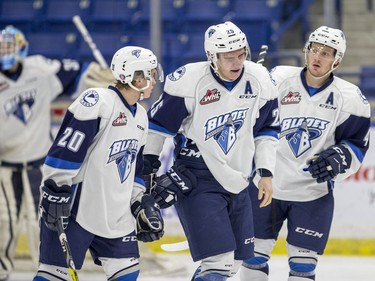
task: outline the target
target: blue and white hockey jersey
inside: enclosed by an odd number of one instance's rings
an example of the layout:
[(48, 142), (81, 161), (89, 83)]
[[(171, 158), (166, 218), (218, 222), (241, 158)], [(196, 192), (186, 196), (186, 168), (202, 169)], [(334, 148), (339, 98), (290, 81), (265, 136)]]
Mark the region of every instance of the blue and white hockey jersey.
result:
[(335, 144), (344, 144), (349, 150), (352, 155), (352, 162), (350, 168), (344, 173), (337, 176), (336, 180), (342, 180), (356, 172), (359, 168), (369, 146), (370, 106), (358, 87), (331, 74), (329, 81), (314, 94), (310, 96), (304, 75), (305, 69), (300, 67), (278, 66), (271, 71), (271, 75), (277, 85), (279, 94), (280, 124), (281, 128), (274, 180), (274, 198), (293, 201), (310, 201), (322, 197), (328, 193), (327, 183), (318, 184), (308, 171), (304, 171), (307, 160), (322, 151)]
[(209, 62), (201, 62), (188, 64), (178, 69), (167, 77), (163, 93), (159, 100), (155, 102), (149, 112), (150, 130), (144, 154), (150, 154), (159, 155), (165, 137), (176, 136), (177, 146), (176, 157), (190, 161), (192, 166), (198, 169), (208, 169), (219, 183), (228, 191), (237, 194), (248, 186), (248, 179), (252, 171), (254, 159), (256, 169), (266, 169), (273, 173), (275, 162), (275, 151), (278, 143), (277, 138), (278, 131), (277, 96), (275, 87), (272, 83), (268, 72), (265, 67), (246, 60), (243, 72), (230, 89), (214, 74)]
[(51, 103), (57, 96), (63, 92), (65, 86), (69, 85), (76, 77), (80, 70), (79, 62), (73, 61), (68, 65), (62, 65), (61, 61), (48, 59), (39, 55), (26, 57), (20, 68), (20, 73), (16, 73), (17, 77), (13, 80), (0, 71), (0, 161), (4, 161), (14, 163), (24, 163), (40, 159), (44, 157), (52, 143), (50, 128), (51, 118)]
[(82, 93), (69, 107), (56, 139), (49, 152), (44, 165), (44, 180), (51, 177), (58, 184), (76, 185), (76, 197), (73, 207), (72, 214), (80, 225), (90, 232), (103, 237), (111, 238), (122, 237), (134, 231), (134, 218), (130, 209), (131, 201), (145, 189), (142, 177), (143, 167), (143, 160), (142, 153), (148, 130), (148, 121), (146, 110), (138, 103), (135, 107), (129, 105), (119, 91), (113, 86), (106, 88), (91, 88)]

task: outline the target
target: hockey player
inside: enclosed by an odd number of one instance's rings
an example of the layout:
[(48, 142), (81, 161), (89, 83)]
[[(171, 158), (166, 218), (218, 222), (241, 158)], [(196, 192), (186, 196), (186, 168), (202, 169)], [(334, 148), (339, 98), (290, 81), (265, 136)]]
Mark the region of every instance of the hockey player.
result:
[[(323, 254), (328, 239), (333, 216), (334, 205), (333, 190), (336, 181), (341, 181), (356, 172), (359, 168), (369, 146), (370, 106), (358, 87), (333, 75), (333, 71), (341, 64), (346, 48), (345, 34), (340, 30), (323, 26), (312, 32), (304, 48), (306, 67), (277, 66), (271, 72), (272, 78), (277, 84), (279, 95), (280, 123), (281, 128), (274, 180), (274, 191), (272, 204), (266, 208), (260, 209), (253, 205), (254, 211), (255, 238), (255, 257), (245, 261), (241, 270), (241, 281), (268, 281), (268, 260), (284, 220), (287, 220), (287, 240), (288, 260), (290, 269), (288, 281), (308, 281), (315, 280), (315, 271), (319, 255)], [(256, 186), (249, 187), (250, 193), (256, 193)], [(256, 203), (255, 194), (250, 194)]]
[(259, 194), (262, 208), (270, 203), (272, 190), (271, 178), (273, 173), (278, 130), (278, 122), (276, 89), (272, 83), (268, 71), (264, 67), (249, 60), (250, 51), (245, 34), (232, 22), (226, 22), (207, 28), (204, 45), (208, 60), (185, 65), (168, 75), (163, 92), (159, 100), (154, 103), (149, 111), (150, 131), (145, 148), (145, 172), (149, 174), (156, 172), (160, 164), (158, 158), (166, 137), (174, 137), (176, 145), (174, 166), (165, 174), (158, 178), (153, 194), (162, 208), (166, 208), (175, 204), (179, 217), (188, 240), (193, 260), (201, 262), (192, 279), (196, 281), (211, 280), (224, 281), (239, 268), (241, 261), (253, 256), (253, 239), (251, 202), (246, 188), (254, 159), (256, 171), (261, 175)]
[(0, 170), (0, 273), (0, 280), (6, 280), (13, 268), (13, 258), (24, 212), (26, 214), (27, 232), (30, 252), (36, 263), (37, 252), (39, 240), (38, 233), (37, 215), (39, 200), (39, 188), (42, 177), (40, 169), (44, 161), (44, 157), (52, 143), (51, 132), (51, 102), (60, 94), (69, 92), (81, 74), (81, 65), (75, 60), (50, 60), (40, 55), (28, 56), (28, 43), (23, 33), (13, 26), (6, 26), (0, 33)]
[(156, 57), (150, 50), (133, 46), (120, 48), (114, 55), (110, 66), (117, 85), (106, 88), (91, 88), (83, 92), (69, 107), (55, 141), (49, 151), (44, 164), (41, 203), (41, 230), (40, 265), (34, 281), (44, 280), (68, 280), (69, 276), (65, 258), (55, 229), (59, 219), (63, 218), (66, 228), (66, 234), (71, 246), (72, 253), (76, 268), (81, 269), (86, 252), (89, 248), (95, 264), (102, 265), (108, 280), (137, 280), (139, 272), (137, 239), (147, 242), (159, 239), (163, 234), (163, 222), (159, 208), (151, 195), (144, 195), (145, 188), (142, 176), (143, 166), (143, 150), (148, 130), (148, 122), (146, 110), (137, 102), (145, 98), (149, 98), (156, 81), (162, 81), (163, 75)]

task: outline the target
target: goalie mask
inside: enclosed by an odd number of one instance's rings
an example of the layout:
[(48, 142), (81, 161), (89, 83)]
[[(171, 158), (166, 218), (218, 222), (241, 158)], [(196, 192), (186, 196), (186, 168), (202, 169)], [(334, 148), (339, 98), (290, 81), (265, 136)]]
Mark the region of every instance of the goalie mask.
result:
[(15, 66), (18, 62), (22, 62), (26, 57), (28, 53), (28, 43), (25, 38), (24, 34), (16, 28), (12, 26), (8, 26), (4, 28), (6, 29), (1, 30), (0, 35), (0, 68), (3, 70), (8, 70)]
[[(123, 84), (127, 84), (134, 89), (141, 92), (148, 88), (150, 84), (153, 77), (156, 81), (163, 82), (163, 71), (161, 66), (158, 62), (156, 57), (151, 50), (140, 47), (132, 46), (128, 46), (120, 49), (115, 53), (112, 59), (111, 66), (111, 70), (116, 80), (120, 81)], [(147, 81), (147, 86), (141, 89), (136, 88), (132, 83), (136, 72), (143, 72), (144, 77)], [(156, 71), (156, 75), (153, 74), (153, 69), (157, 70)]]
[(247, 59), (250, 60), (250, 49), (247, 41), (246, 36), (236, 25), (229, 21), (221, 24), (211, 26), (206, 30), (205, 35), (204, 46), (207, 57), (216, 73), (217, 73), (217, 65), (218, 53), (222, 53), (234, 51), (245, 48), (247, 54)]

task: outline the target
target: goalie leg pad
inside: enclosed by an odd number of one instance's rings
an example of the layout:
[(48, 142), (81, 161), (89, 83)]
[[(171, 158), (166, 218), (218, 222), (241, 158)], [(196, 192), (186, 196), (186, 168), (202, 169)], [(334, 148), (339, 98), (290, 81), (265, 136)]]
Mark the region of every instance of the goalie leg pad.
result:
[(136, 281), (138, 277), (139, 273), (139, 260), (136, 258), (120, 258), (122, 259), (108, 258), (100, 257), (99, 259), (103, 267), (105, 273), (109, 281)]
[(291, 245), (287, 244), (289, 260), (288, 261), (290, 269), (288, 281), (306, 281), (315, 280), (315, 270), (317, 263), (317, 252)]
[(12, 180), (12, 170), (4, 167), (0, 167), (0, 238), (0, 276), (6, 276), (9, 272), (13, 270), (14, 264), (13, 260), (15, 252), (17, 240), (19, 229), (19, 223), (18, 214), (20, 210), (18, 204), (16, 197), (15, 190), (16, 189), (13, 185)]

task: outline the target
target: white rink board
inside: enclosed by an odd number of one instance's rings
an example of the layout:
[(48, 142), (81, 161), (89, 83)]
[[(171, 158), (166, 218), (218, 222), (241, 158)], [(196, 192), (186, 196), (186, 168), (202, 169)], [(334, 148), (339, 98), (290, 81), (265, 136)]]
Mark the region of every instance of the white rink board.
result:
[(341, 183), (337, 183), (334, 191), (335, 197), (335, 209), (334, 220), (331, 233), (331, 237), (346, 238), (375, 238), (375, 160), (375, 128), (372, 126), (370, 137), (370, 147), (364, 160), (363, 165), (357, 173)]
[[(343, 182), (337, 183), (334, 191), (335, 197), (335, 210), (333, 223), (330, 236), (332, 238), (375, 238), (375, 221), (374, 217), (375, 213), (375, 129), (374, 126), (371, 130), (370, 147), (363, 164), (362, 168), (354, 175)], [(163, 210), (166, 223), (166, 235), (183, 235), (175, 210), (172, 207), (166, 210)], [(165, 172), (172, 160), (171, 156), (172, 142), (168, 139), (161, 158), (163, 162), (160, 172)]]

